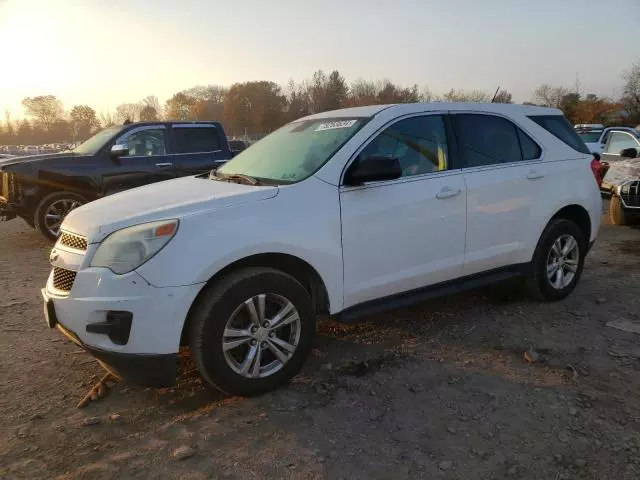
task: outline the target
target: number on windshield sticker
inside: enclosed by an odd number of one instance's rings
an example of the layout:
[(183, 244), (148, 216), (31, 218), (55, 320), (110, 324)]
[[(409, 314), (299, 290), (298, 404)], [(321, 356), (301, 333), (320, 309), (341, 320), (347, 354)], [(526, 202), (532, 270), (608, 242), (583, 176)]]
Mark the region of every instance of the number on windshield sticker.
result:
[(357, 120), (346, 120), (342, 121), (334, 121), (330, 122), (322, 123), (315, 129), (316, 132), (335, 129), (349, 128), (356, 124)]

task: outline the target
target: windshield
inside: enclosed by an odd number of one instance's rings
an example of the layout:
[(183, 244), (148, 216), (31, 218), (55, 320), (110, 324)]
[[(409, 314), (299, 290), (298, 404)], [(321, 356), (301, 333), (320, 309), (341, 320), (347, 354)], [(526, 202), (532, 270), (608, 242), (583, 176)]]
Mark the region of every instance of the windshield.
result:
[(94, 155), (124, 127), (120, 126), (113, 126), (99, 132), (72, 150), (75, 153), (82, 155)]
[(578, 134), (581, 139), (586, 143), (593, 143), (598, 141), (602, 133), (602, 131), (586, 131), (584, 132), (579, 132)]
[(272, 181), (278, 183), (294, 183), (305, 179), (312, 175), (321, 167), (367, 122), (368, 118), (327, 118), (293, 122), (277, 130), (240, 153), (217, 171), (224, 175), (242, 174), (261, 180)]

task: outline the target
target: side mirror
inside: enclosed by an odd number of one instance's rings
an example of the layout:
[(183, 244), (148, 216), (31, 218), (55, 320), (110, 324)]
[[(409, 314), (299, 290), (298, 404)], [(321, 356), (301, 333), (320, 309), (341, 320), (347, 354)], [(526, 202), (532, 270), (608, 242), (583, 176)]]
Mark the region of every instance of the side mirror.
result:
[(633, 148), (627, 148), (620, 151), (620, 156), (623, 158), (627, 158), (631, 159), (639, 157), (638, 156), (638, 151), (637, 149), (632, 147)]
[(390, 180), (396, 179), (402, 177), (402, 169), (397, 158), (383, 157), (377, 157), (375, 156), (362, 159), (353, 163), (349, 169), (345, 177), (344, 184), (350, 186), (362, 185), (363, 183), (370, 182)]
[(120, 157), (127, 156), (129, 153), (129, 149), (127, 145), (123, 144), (116, 144), (112, 146), (111, 151), (111, 157), (114, 159), (119, 159)]

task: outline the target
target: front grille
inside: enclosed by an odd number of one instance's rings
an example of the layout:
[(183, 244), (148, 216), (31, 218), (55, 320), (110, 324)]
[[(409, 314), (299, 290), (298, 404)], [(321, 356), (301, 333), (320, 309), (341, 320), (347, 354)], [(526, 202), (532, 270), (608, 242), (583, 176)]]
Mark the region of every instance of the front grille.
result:
[(636, 181), (630, 182), (621, 186), (620, 192), (620, 196), (623, 201), (625, 205), (629, 207), (640, 208), (640, 180)]
[(73, 285), (74, 281), (76, 277), (76, 272), (57, 267), (54, 267), (53, 272), (53, 285), (55, 289), (66, 292), (70, 291)]
[(67, 246), (78, 250), (85, 251), (87, 250), (87, 242), (86, 238), (74, 234), (63, 232), (62, 233), (58, 241), (60, 245)]

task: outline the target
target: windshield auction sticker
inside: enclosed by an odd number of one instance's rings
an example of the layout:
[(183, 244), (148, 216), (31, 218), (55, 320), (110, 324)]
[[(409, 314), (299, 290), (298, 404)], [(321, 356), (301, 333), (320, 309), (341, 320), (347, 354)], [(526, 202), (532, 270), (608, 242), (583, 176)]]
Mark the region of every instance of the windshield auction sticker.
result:
[(357, 120), (345, 120), (341, 121), (336, 121), (321, 123), (314, 131), (318, 132), (319, 131), (323, 131), (327, 130), (338, 129), (349, 128), (356, 124)]

